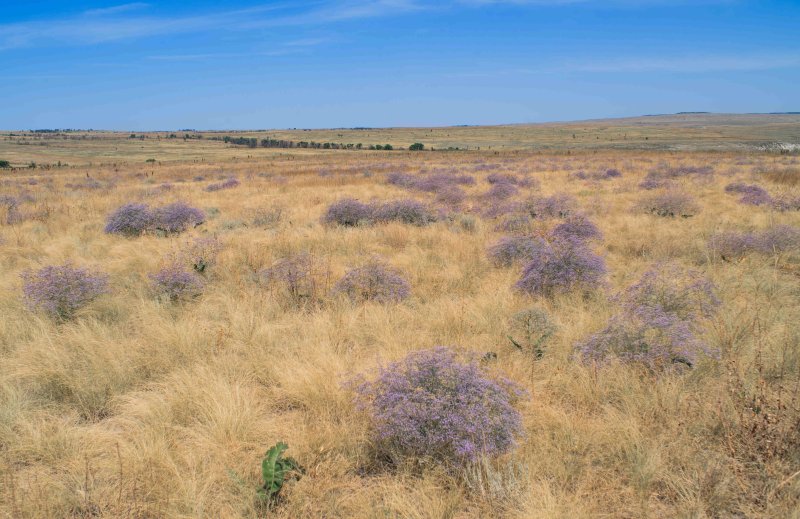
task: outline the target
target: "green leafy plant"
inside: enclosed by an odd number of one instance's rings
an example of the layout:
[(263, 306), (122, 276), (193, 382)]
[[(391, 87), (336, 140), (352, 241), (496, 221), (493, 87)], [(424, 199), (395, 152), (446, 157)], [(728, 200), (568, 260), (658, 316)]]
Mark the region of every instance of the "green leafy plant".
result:
[(264, 459), (262, 461), (262, 475), (264, 482), (263, 486), (258, 490), (258, 495), (261, 500), (268, 502), (273, 502), (282, 488), (285, 481), (291, 477), (298, 477), (301, 469), (298, 463), (292, 457), (283, 457), (283, 453), (288, 449), (288, 445), (284, 442), (278, 442), (266, 452)]
[(543, 357), (545, 344), (557, 330), (556, 326), (551, 322), (548, 315), (544, 311), (537, 308), (531, 308), (517, 313), (511, 318), (510, 323), (511, 334), (507, 335), (508, 338), (513, 345), (522, 351), (529, 351), (538, 359)]

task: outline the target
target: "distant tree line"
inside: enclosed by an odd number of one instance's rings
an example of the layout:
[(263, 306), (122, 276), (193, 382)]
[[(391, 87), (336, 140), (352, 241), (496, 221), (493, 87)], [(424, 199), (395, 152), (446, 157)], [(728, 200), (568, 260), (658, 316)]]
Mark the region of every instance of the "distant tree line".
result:
[(259, 141), (257, 138), (247, 137), (237, 137), (225, 136), (223, 137), (212, 137), (211, 140), (220, 140), (226, 143), (241, 146), (246, 146), (250, 148), (255, 148), (259, 147), (268, 148), (281, 148), (288, 149), (292, 148), (305, 149), (351, 149), (360, 150), (364, 149), (377, 150), (393, 150), (394, 148), (391, 144), (377, 145), (371, 145), (365, 148), (362, 143), (346, 143), (303, 141), (296, 141), (281, 139), (266, 138)]

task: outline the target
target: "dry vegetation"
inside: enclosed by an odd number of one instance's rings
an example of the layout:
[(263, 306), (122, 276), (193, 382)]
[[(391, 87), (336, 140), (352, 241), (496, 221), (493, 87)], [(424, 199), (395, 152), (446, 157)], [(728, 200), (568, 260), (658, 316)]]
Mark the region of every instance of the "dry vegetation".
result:
[[(723, 189), (730, 182), (758, 183), (773, 194), (796, 194), (798, 159), (774, 154), (607, 151), (552, 155), (527, 153), (347, 152), (276, 153), (246, 160), (246, 149), (237, 159), (2, 172), (2, 194), (20, 198), (19, 219), (0, 224), (0, 510), (3, 517), (585, 517), (790, 517), (800, 507), (800, 394), (800, 250), (723, 261), (710, 253), (706, 242), (715, 231), (765, 229), (781, 223), (800, 227), (800, 213), (741, 204)], [(485, 367), (522, 385), (530, 394), (521, 404), (525, 436), (510, 453), (458, 471), (419, 463), (389, 464), (375, 456), (368, 421), (356, 407), (346, 380), (415, 350), (451, 345), (486, 356)], [(660, 372), (621, 362), (587, 364), (574, 357), (575, 345), (604, 327), (615, 308), (609, 299), (662, 259), (702, 271), (715, 285), (721, 306), (702, 326), (703, 340), (721, 353), (688, 369)], [(513, 289), (521, 268), (493, 268), (485, 250), (504, 233), (494, 230), (501, 219), (482, 215), (490, 172), (537, 179), (511, 198), (570, 193), (605, 237), (591, 247), (607, 261), (606, 286), (543, 297), (524, 295)], [(412, 197), (435, 206), (433, 195), (386, 184), (388, 172), (417, 173), (441, 169), (476, 178), (460, 210), (430, 225), (417, 227), (394, 222), (353, 228), (322, 225), (320, 219), (330, 204), (347, 196), (368, 202)], [(21, 272), (67, 261), (108, 273), (110, 290), (63, 323), (24, 307)], [(153, 294), (148, 276), (196, 236), (216, 236), (222, 247), (200, 298), (172, 303)], [(127, 238), (102, 232), (109, 212), (133, 200), (156, 206), (182, 200), (206, 211), (207, 223), (179, 235)], [(408, 277), (412, 294), (400, 303), (353, 302), (330, 294), (337, 279), (377, 255)], [(713, 174), (681, 176), (673, 182), (693, 196), (700, 211), (690, 218), (663, 218), (637, 210), (648, 193), (638, 187), (649, 170), (665, 166), (713, 167)], [(261, 283), (258, 273), (290, 253), (313, 253), (320, 275), (313, 302)], [(263, 451), (283, 439), (306, 473), (288, 484), (269, 511), (256, 500)], [(518, 349), (508, 339), (512, 315), (532, 307), (545, 310), (558, 327), (540, 358)], [(598, 172), (611, 168), (623, 175), (606, 180), (576, 178), (577, 171)], [(234, 175), (240, 186), (208, 192), (206, 186)], [(534, 232), (543, 232), (554, 222), (534, 222)]]

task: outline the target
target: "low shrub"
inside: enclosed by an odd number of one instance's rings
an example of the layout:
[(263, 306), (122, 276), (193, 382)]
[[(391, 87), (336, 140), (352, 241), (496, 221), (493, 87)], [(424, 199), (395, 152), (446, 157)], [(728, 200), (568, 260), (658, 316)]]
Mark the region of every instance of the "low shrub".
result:
[(549, 295), (559, 292), (565, 292), (578, 287), (591, 288), (602, 284), (602, 280), (606, 273), (606, 267), (603, 258), (593, 253), (582, 241), (571, 239), (555, 240), (538, 250), (524, 268), (520, 279), (514, 286), (519, 290), (530, 295)]
[(585, 215), (577, 214), (567, 218), (567, 220), (557, 225), (551, 230), (550, 235), (553, 239), (574, 239), (583, 240), (602, 239), (602, 234), (595, 224), (590, 221)]
[(111, 213), (108, 217), (104, 231), (110, 234), (117, 234), (129, 237), (135, 237), (152, 230), (155, 220), (155, 216), (153, 212), (146, 204), (130, 203), (122, 206)]
[(205, 188), (206, 191), (211, 192), (228, 189), (231, 189), (239, 186), (240, 182), (234, 177), (231, 177), (219, 183), (213, 183), (209, 185)]
[(183, 202), (176, 202), (159, 208), (154, 211), (156, 230), (160, 230), (168, 234), (175, 234), (183, 232), (191, 227), (195, 227), (205, 222), (205, 213), (201, 210), (190, 206)]
[(375, 206), (372, 212), (373, 217), (376, 222), (384, 223), (389, 222), (396, 222), (418, 226), (423, 226), (436, 221), (436, 216), (422, 203), (416, 200), (410, 199), (405, 199), (386, 202)]
[(334, 285), (333, 292), (345, 295), (353, 302), (373, 301), (380, 303), (390, 303), (402, 301), (410, 295), (410, 286), (403, 276), (401, 272), (374, 259), (363, 266), (348, 270), (342, 279)]
[(352, 227), (365, 224), (371, 222), (373, 210), (371, 206), (350, 198), (346, 198), (337, 201), (330, 205), (323, 216), (322, 221), (327, 224), (334, 224), (347, 227)]
[(102, 295), (108, 292), (108, 275), (98, 272), (94, 272), (82, 267), (74, 267), (68, 263), (63, 265), (47, 266), (35, 271), (26, 271), (22, 273), (24, 300), (29, 309), (42, 311), (50, 317), (61, 320), (73, 318), (76, 312)]
[(173, 263), (149, 275), (152, 288), (158, 295), (162, 295), (174, 302), (191, 299), (201, 294), (205, 284), (204, 280), (195, 272), (186, 269), (177, 263)]
[(542, 249), (547, 248), (548, 244), (540, 238), (525, 236), (507, 236), (500, 239), (488, 248), (487, 254), (491, 263), (497, 267), (509, 267), (519, 262), (528, 262), (535, 256), (541, 253)]
[(524, 394), (519, 387), (505, 379), (491, 379), (474, 361), (460, 362), (453, 350), (441, 347), (411, 353), (402, 360), (382, 368), (374, 381), (366, 381), (357, 385), (357, 404), (369, 413), (372, 423), (376, 444), (396, 462), (408, 457), (415, 460), (429, 459), (453, 468), (510, 451), (523, 431), (521, 417), (514, 405)]
[(626, 362), (640, 363), (655, 371), (670, 369), (678, 365), (692, 367), (700, 356), (716, 356), (718, 352), (708, 346), (698, 337), (700, 320), (713, 315), (720, 303), (714, 294), (713, 285), (697, 271), (685, 269), (675, 264), (659, 264), (644, 274), (640, 281), (629, 288), (617, 298), (622, 303), (621, 311), (610, 320), (606, 328), (577, 345), (577, 351), (584, 360), (603, 361), (609, 358), (616, 358)]

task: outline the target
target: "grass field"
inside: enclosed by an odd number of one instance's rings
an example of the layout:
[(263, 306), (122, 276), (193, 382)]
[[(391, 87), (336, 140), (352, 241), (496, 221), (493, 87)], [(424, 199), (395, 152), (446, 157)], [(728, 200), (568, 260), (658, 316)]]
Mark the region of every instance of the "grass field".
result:
[[(406, 148), (414, 142), (422, 142), (426, 147), (442, 150), (457, 148), (475, 151), (531, 151), (563, 153), (580, 150), (746, 151), (770, 144), (800, 142), (800, 115), (744, 115), (688, 114), (576, 122), (526, 125), (423, 128), (244, 131), (218, 132), (151, 132), (134, 134), (141, 138), (130, 139), (130, 132), (80, 132), (33, 134), (29, 132), (11, 131), (0, 132), (0, 157), (21, 168), (32, 162), (42, 165), (66, 164), (75, 166), (124, 164), (142, 166), (149, 159), (163, 163), (186, 161), (270, 160), (285, 154), (308, 154), (310, 150), (280, 150), (229, 145), (211, 138), (226, 136), (284, 139), (288, 140), (361, 144), (365, 146), (390, 144), (397, 148)], [(186, 135), (204, 139), (183, 139)]]
[[(17, 165), (67, 163), (71, 166), (0, 171), (0, 377), (0, 515), (7, 517), (358, 517), (384, 518), (799, 517), (800, 501), (800, 238), (790, 233), (773, 247), (722, 258), (708, 243), (720, 231), (755, 232), (800, 227), (800, 212), (771, 201), (800, 199), (800, 161), (796, 155), (759, 152), (753, 146), (771, 142), (799, 142), (800, 116), (730, 116), (709, 126), (702, 116), (673, 117), (652, 125), (649, 118), (556, 125), (390, 130), (275, 131), (263, 135), (307, 140), (468, 147), (474, 151), (437, 153), (247, 149), (205, 139), (130, 139), (123, 133), (0, 137), (0, 156)], [(369, 416), (356, 406), (348, 379), (436, 344), (475, 354), (488, 374), (507, 377), (528, 392), (518, 404), (524, 433), (509, 452), (454, 469), (430, 460), (389, 461), (379, 455)], [(694, 270), (713, 283), (719, 307), (698, 321), (697, 335), (708, 351), (689, 366), (658, 368), (618, 358), (586, 363), (575, 347), (606, 326), (622, 305), (615, 296), (663, 261)], [(514, 201), (566, 193), (603, 236), (586, 244), (608, 267), (601, 283), (534, 296), (514, 289), (524, 264), (496, 267), (487, 256), (487, 248), (512, 231), (497, 229), (520, 212)], [(67, 262), (107, 274), (109, 290), (62, 321), (25, 305), (22, 273)], [(176, 235), (151, 232), (135, 238), (104, 233), (107, 215), (129, 201), (159, 207), (179, 200), (205, 211), (206, 223)], [(201, 296), (172, 302), (154, 291), (149, 276), (188, 248), (196, 238), (216, 238), (220, 251), (206, 272)], [(376, 256), (400, 271), (410, 283), (411, 296), (398, 303), (353, 302), (331, 290), (346, 271)], [(438, 221), (418, 226), (395, 221), (350, 227), (322, 224), (327, 207), (345, 197), (372, 203), (411, 198), (428, 205)], [(287, 482), (271, 508), (258, 500), (263, 452), (280, 440), (304, 469), (301, 478)], [(263, 280), (262, 270), (295, 253), (310, 253), (316, 262), (313, 294), (298, 295)], [(511, 344), (512, 316), (531, 307), (544, 311), (557, 327), (538, 357)], [(438, 174), (471, 175), (476, 183), (461, 186), (466, 199), (450, 203), (429, 192), (388, 183), (391, 172), (419, 179)], [(652, 215), (641, 201), (671, 193), (687, 194), (696, 206), (684, 218)], [(759, 185), (769, 193), (769, 203), (746, 205), (724, 187), (735, 182)], [(545, 237), (564, 217), (526, 219), (522, 234)], [(491, 193), (490, 174), (512, 175), (528, 181), (502, 195)], [(649, 191), (639, 186), (653, 170), (664, 185)], [(240, 185), (210, 192), (207, 186), (235, 176)]]

